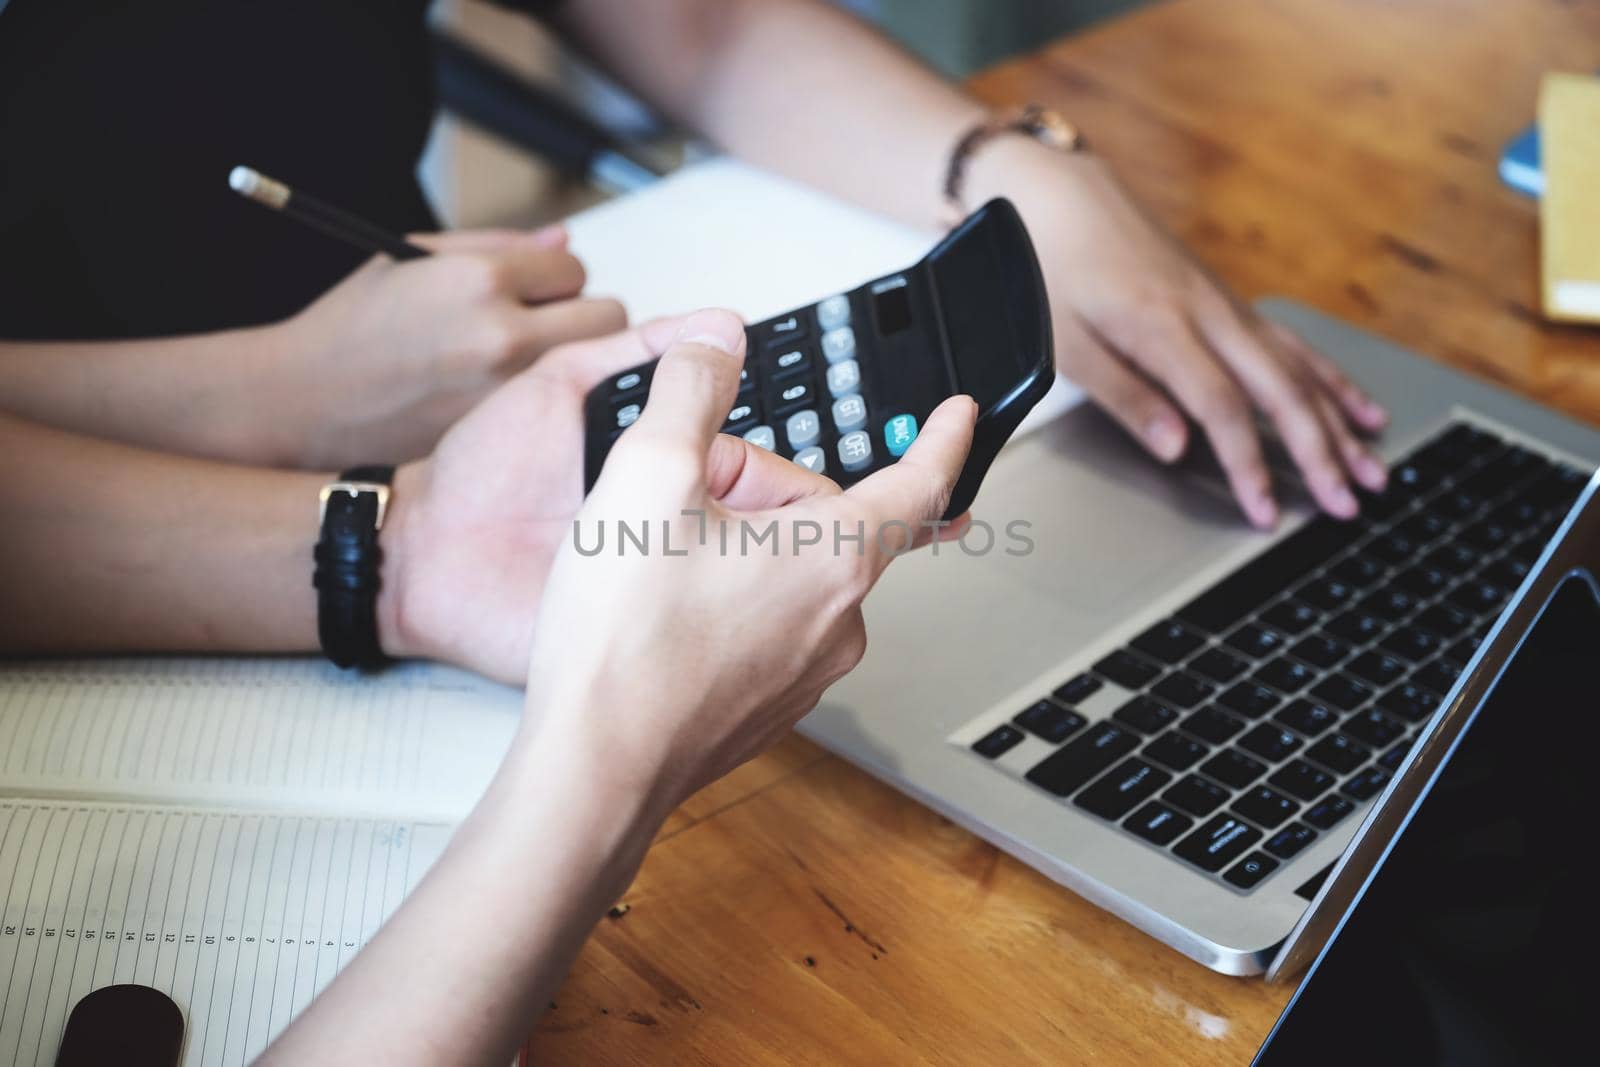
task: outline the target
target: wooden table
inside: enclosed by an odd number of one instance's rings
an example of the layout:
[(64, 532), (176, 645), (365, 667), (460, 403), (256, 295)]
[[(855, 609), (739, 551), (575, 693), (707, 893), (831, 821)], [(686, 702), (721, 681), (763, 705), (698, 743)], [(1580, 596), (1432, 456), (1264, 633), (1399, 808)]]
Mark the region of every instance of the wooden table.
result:
[[(603, 921), (536, 1034), (531, 1049), (542, 1061), (600, 1063), (1247, 1063), (1289, 994), (1288, 990), (1210, 973), (797, 737), (686, 803), (651, 851), (621, 917)], [(979, 75), (972, 88), (996, 104), (1040, 101), (1076, 118), (1142, 197), (1204, 260), (1247, 296), (1284, 293), (1591, 421), (1600, 421), (1600, 330), (1550, 327), (1537, 318), (1537, 208), (1496, 181), (1500, 147), (1531, 118), (1541, 71), (1600, 69), (1600, 0), (1172, 0)]]

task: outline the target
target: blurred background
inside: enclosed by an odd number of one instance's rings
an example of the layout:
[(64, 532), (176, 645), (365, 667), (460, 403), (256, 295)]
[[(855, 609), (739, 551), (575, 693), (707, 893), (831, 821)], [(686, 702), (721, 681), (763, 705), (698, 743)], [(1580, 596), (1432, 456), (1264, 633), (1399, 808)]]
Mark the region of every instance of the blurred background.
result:
[[(836, 0), (840, 5), (867, 18), (941, 71), (959, 77), (1151, 0)], [(442, 219), (450, 226), (527, 225), (564, 215), (604, 194), (585, 183), (564, 180), (554, 167), (500, 136), (495, 136), (447, 109), (441, 113), (423, 167), (424, 183)], [(441, 0), (434, 9), (437, 30), (462, 43), (472, 56), (568, 98), (581, 112), (635, 144), (647, 145), (654, 161), (668, 166), (682, 156), (682, 148), (630, 99), (570, 56), (537, 24), (480, 0)]]

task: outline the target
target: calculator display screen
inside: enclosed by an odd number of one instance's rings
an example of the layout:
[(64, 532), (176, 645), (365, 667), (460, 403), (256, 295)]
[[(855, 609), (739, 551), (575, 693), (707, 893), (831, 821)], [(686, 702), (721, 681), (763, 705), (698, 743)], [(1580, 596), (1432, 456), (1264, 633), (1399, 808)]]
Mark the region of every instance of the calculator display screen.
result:
[(988, 240), (975, 233), (970, 239), (956, 243), (933, 261), (933, 273), (959, 388), (973, 397), (985, 411), (1011, 393), (1025, 379), (1029, 366), (1012, 330), (1004, 276)]
[(904, 283), (888, 287), (875, 294), (873, 300), (876, 323), (880, 336), (887, 337), (900, 333), (910, 327), (912, 320), (911, 305), (908, 286)]

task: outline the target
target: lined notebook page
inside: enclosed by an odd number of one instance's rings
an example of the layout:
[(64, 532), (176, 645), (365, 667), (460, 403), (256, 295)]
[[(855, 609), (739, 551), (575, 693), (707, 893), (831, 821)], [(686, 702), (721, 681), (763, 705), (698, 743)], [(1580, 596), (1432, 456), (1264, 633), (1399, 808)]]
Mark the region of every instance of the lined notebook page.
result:
[(69, 1009), (91, 989), (130, 981), (162, 989), (181, 1007), (185, 1020), (184, 1065), (240, 1065), (257, 1056), (372, 935), (442, 851), (450, 828), (411, 822), (166, 808), (153, 806), (0, 800), (0, 1063), (45, 1067), (54, 1062)]
[(0, 793), (15, 796), (212, 804), (438, 820), (456, 820), (470, 809), (503, 757), (520, 717), (521, 693), (457, 670), (426, 664), (403, 664), (374, 677), (353, 676), (317, 659), (161, 659), (29, 662), (0, 668)]

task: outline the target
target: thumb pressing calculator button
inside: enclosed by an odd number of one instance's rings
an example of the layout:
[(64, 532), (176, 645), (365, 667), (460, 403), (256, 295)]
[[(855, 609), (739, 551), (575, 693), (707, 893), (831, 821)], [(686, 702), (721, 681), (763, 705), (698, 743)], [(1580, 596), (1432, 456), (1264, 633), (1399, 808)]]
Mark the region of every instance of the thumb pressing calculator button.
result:
[(839, 294), (821, 301), (816, 308), (819, 326), (823, 330), (830, 330), (849, 324), (851, 315), (848, 295)]
[(872, 448), (869, 436), (864, 431), (854, 431), (843, 436), (838, 443), (838, 451), (841, 462), (846, 472), (858, 472), (870, 466), (872, 462)]
[(831, 364), (854, 357), (856, 349), (854, 332), (848, 327), (839, 327), (822, 335), (821, 344), (825, 360)]
[(867, 411), (865, 403), (859, 395), (843, 396), (834, 402), (832, 409), (832, 416), (836, 427), (841, 434), (863, 429), (866, 425)]
[(821, 424), (817, 413), (812, 410), (804, 410), (789, 416), (785, 425), (786, 435), (790, 448), (797, 452), (811, 446), (816, 445), (820, 437)]
[(901, 414), (887, 420), (884, 427), (884, 434), (886, 445), (891, 455), (897, 458), (902, 456), (916, 439), (918, 432), (918, 425), (915, 416), (908, 414)]
[(815, 473), (823, 473), (826, 465), (825, 455), (822, 449), (816, 446), (810, 446), (799, 451), (794, 457), (794, 462), (806, 469)]
[(760, 425), (744, 434), (744, 440), (768, 451), (775, 451), (776, 438), (773, 430), (770, 426)]

